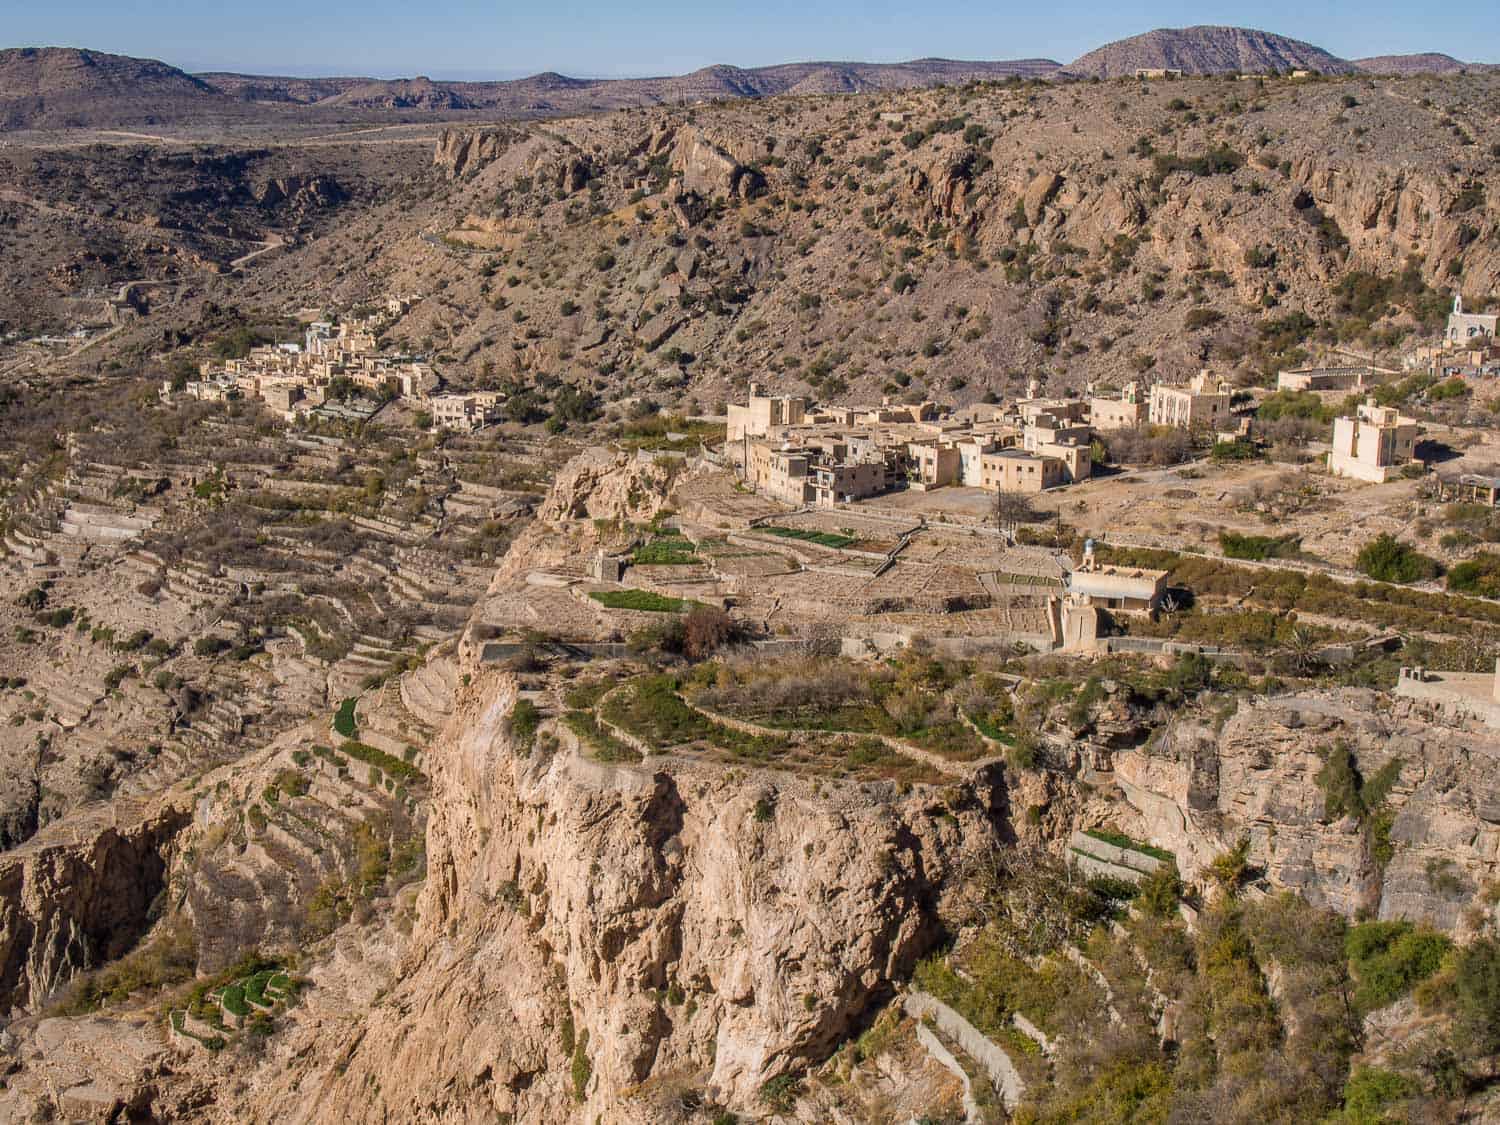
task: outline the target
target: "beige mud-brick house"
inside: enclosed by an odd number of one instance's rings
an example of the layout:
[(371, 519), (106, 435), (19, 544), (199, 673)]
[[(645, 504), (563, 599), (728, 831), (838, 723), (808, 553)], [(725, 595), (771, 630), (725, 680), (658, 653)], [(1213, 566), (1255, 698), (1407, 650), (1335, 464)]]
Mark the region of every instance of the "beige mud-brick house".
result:
[(1359, 406), (1355, 417), (1342, 417), (1335, 420), (1329, 464), (1331, 474), (1380, 484), (1390, 479), (1415, 460), (1415, 445), (1420, 432), (1416, 420), (1400, 415), (1396, 408), (1376, 406), (1373, 397)]
[(1064, 464), (1055, 458), (1038, 456), (1020, 449), (1005, 449), (981, 457), (981, 487), (988, 490), (1027, 493), (1035, 493), (1064, 484)]
[(959, 483), (962, 469), (961, 454), (956, 445), (915, 442), (908, 445), (907, 450), (911, 484), (924, 488), (935, 488)]
[(767, 437), (775, 427), (803, 425), (806, 417), (806, 399), (796, 396), (766, 396), (760, 384), (751, 384), (748, 405), (729, 404), (727, 408), (727, 440), (732, 442), (748, 438)]
[(1139, 385), (1133, 381), (1126, 384), (1117, 398), (1095, 396), (1089, 399), (1089, 423), (1094, 431), (1103, 431), (1136, 428), (1147, 418), (1147, 406), (1140, 394)]
[(495, 392), (479, 392), (467, 394), (434, 395), (427, 402), (435, 426), (442, 429), (472, 432), (499, 421), (503, 396)]
[(1087, 604), (1122, 613), (1152, 613), (1157, 607), (1166, 589), (1166, 571), (1099, 563), (1089, 552), (1080, 566), (1068, 576), (1068, 591), (1076, 597), (1087, 599)]

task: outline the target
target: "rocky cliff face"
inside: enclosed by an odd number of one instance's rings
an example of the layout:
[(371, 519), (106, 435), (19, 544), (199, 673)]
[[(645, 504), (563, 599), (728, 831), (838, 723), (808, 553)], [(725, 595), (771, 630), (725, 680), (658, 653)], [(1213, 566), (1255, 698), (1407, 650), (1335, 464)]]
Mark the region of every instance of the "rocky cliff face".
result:
[(566, 735), (557, 753), (518, 754), (503, 731), (517, 688), (510, 678), (494, 674), (477, 682), (437, 749), (427, 882), (400, 982), (345, 1045), (336, 1047), (317, 1026), (297, 1031), (314, 1053), (295, 1057), (275, 1090), (261, 1088), (257, 1120), (466, 1121), (630, 1120), (630, 1091), (645, 1080), (670, 1076), (744, 1102), (767, 1079), (823, 1056), (855, 1029), (938, 934), (944, 883), (969, 850), (997, 838), (988, 785), (940, 798), (932, 791), (902, 795), (891, 787), (827, 784), (682, 766), (637, 769), (601, 765), (579, 757)]
[(128, 806), (115, 811), (111, 823), (88, 824), (72, 820), (66, 833), (44, 833), (0, 858), (0, 1013), (35, 1005), (76, 973), (121, 956), (150, 927), (150, 906), (165, 887), (173, 838), (191, 819), (185, 811), (168, 806), (132, 813)]
[[(1246, 703), (1217, 730), (1192, 721), (1172, 726), (1156, 747), (1115, 755), (1116, 773), (1152, 840), (1177, 851), (1185, 874), (1196, 877), (1213, 857), (1247, 834), (1252, 844), (1250, 858), (1273, 887), (1296, 889), (1312, 902), (1346, 913), (1425, 920), (1443, 929), (1465, 933), (1465, 915), (1478, 890), (1496, 876), (1500, 845), (1500, 792), (1495, 772), (1500, 752), (1492, 735), (1455, 729), (1431, 722), (1406, 705), (1365, 690), (1301, 694)], [(1329, 811), (1327, 759), (1342, 746), (1352, 754), (1357, 786), (1368, 783), (1393, 761), (1394, 781), (1383, 796), (1366, 790), (1364, 812)]]
[(480, 130), (444, 129), (441, 133), (434, 152), (433, 163), (451, 178), (457, 178), (473, 171), (496, 159), (521, 138), (514, 130), (502, 128)]

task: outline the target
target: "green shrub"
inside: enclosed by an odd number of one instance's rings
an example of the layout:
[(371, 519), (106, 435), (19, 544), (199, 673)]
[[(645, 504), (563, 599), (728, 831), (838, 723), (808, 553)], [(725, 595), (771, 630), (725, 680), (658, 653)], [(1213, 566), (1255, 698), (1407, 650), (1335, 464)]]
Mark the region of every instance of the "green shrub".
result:
[(1356, 565), (1361, 572), (1380, 581), (1396, 583), (1411, 583), (1435, 577), (1439, 571), (1438, 563), (1388, 533), (1384, 533), (1366, 545), (1357, 556)]
[(1210, 450), (1210, 458), (1217, 464), (1257, 460), (1260, 455), (1253, 443), (1237, 439), (1229, 441), (1216, 441)]
[(529, 751), (534, 746), (536, 734), (541, 720), (541, 712), (529, 699), (518, 699), (511, 710), (508, 720), (509, 733), (518, 745)]
[(790, 1113), (795, 1106), (802, 1089), (801, 1079), (796, 1075), (786, 1074), (769, 1080), (763, 1084), (759, 1092), (759, 1101), (775, 1113)]
[(575, 1099), (581, 1102), (586, 1099), (586, 1092), (592, 1073), (592, 1065), (587, 1052), (589, 1033), (587, 1029), (583, 1029), (578, 1035), (571, 1062), (570, 1071)]
[(1477, 939), (1459, 951), (1456, 960), (1453, 985), (1456, 999), (1455, 1031), (1467, 1054), (1478, 1056), (1491, 1055), (1500, 1050), (1500, 941), (1490, 935)]
[(1405, 921), (1375, 921), (1349, 928), (1345, 940), (1345, 950), (1358, 983), (1352, 1002), (1360, 1011), (1367, 1012), (1386, 1006), (1407, 993), (1417, 984), (1436, 973), (1453, 944), (1444, 934)]
[(1219, 544), (1225, 557), (1257, 561), (1262, 561), (1273, 558), (1295, 558), (1301, 552), (1301, 538), (1295, 535), (1277, 536), (1246, 535), (1223, 530), (1219, 535)]
[(1481, 552), (1453, 567), (1447, 575), (1446, 584), (1449, 590), (1485, 597), (1500, 597), (1500, 554)]
[(356, 719), (355, 713), (358, 698), (350, 697), (343, 700), (334, 717), (333, 725), (335, 732), (347, 739), (357, 738)]
[(1392, 1116), (1390, 1112), (1397, 1102), (1418, 1092), (1414, 1083), (1400, 1074), (1379, 1067), (1361, 1066), (1352, 1073), (1344, 1088), (1344, 1111), (1338, 1125), (1384, 1125), (1399, 1118)]

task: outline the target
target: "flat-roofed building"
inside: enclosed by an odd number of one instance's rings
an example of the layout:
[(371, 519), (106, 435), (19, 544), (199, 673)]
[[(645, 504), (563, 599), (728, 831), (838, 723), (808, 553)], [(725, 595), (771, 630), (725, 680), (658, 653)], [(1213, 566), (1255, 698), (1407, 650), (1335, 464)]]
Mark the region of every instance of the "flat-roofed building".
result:
[(1147, 405), (1141, 397), (1138, 383), (1131, 381), (1125, 385), (1118, 397), (1090, 397), (1088, 421), (1094, 431), (1103, 431), (1136, 428), (1147, 418)]
[(887, 491), (890, 486), (889, 468), (884, 461), (868, 462), (846, 462), (831, 464), (817, 464), (812, 467), (810, 486), (812, 502), (820, 506), (827, 507), (869, 498)]
[(505, 397), (497, 392), (477, 392), (465, 394), (434, 395), (426, 401), (435, 426), (442, 429), (473, 432), (499, 421), (501, 416), (501, 405)]
[(1329, 457), (1329, 469), (1333, 475), (1361, 480), (1372, 483), (1382, 483), (1390, 479), (1415, 460), (1415, 447), (1420, 428), (1415, 420), (1401, 415), (1395, 408), (1378, 406), (1372, 398), (1359, 405), (1355, 417), (1340, 417), (1334, 421), (1332, 447)]
[(982, 455), (980, 487), (993, 491), (1036, 493), (1065, 483), (1063, 463), (1056, 458), (1040, 456), (1020, 449), (1003, 449), (993, 453)]
[(747, 461), (747, 476), (752, 486), (770, 497), (795, 506), (803, 505), (812, 499), (810, 491), (810, 470), (814, 456), (809, 450), (798, 448), (779, 449), (765, 442), (751, 444)]
[(806, 400), (799, 396), (769, 396), (762, 393), (763, 387), (757, 383), (751, 385), (748, 405), (729, 404), (727, 408), (727, 441), (738, 441), (748, 438), (762, 438), (770, 436), (774, 428), (802, 425), (806, 417)]
[(1347, 366), (1343, 367), (1301, 368), (1285, 370), (1278, 373), (1277, 390), (1306, 391), (1333, 391), (1362, 389), (1373, 380), (1373, 370), (1368, 366)]
[(1195, 430), (1200, 429), (1223, 430), (1230, 414), (1231, 394), (1228, 384), (1205, 370), (1194, 377), (1187, 387), (1176, 387), (1163, 384), (1153, 385), (1150, 393), (1148, 417), (1151, 424)]
[(958, 451), (960, 460), (959, 483), (968, 487), (981, 487), (983, 482), (982, 459), (984, 455), (996, 452), (1000, 449), (1000, 443), (994, 437), (977, 435), (969, 439), (956, 442), (954, 448)]
[(1157, 608), (1166, 588), (1166, 571), (1097, 562), (1088, 550), (1082, 563), (1068, 577), (1068, 592), (1102, 608), (1124, 613), (1151, 613)]
[(954, 445), (922, 442), (908, 443), (906, 451), (911, 483), (926, 488), (934, 488), (958, 483), (961, 476), (961, 454)]
[(268, 408), (284, 415), (293, 414), (294, 406), (303, 399), (305, 393), (302, 384), (290, 381), (266, 381), (261, 384), (261, 397)]

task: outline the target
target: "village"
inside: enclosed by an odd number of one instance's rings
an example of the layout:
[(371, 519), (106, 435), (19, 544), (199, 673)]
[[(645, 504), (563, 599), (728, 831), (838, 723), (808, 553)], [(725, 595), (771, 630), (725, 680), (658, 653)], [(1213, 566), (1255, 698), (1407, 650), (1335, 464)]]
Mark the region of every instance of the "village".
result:
[[(899, 405), (888, 398), (873, 406), (820, 406), (799, 395), (767, 395), (760, 384), (751, 384), (748, 403), (728, 405), (726, 457), (760, 493), (789, 504), (828, 507), (860, 501), (901, 489), (925, 491), (952, 485), (995, 493), (1033, 494), (1086, 481), (1093, 475), (1098, 435), (1145, 426), (1179, 430), (1221, 448), (1254, 442), (1254, 396), (1233, 391), (1228, 381), (1205, 369), (1184, 385), (1129, 381), (1117, 393), (1097, 393), (1091, 384), (1085, 397), (1044, 397), (1035, 378), (1020, 401), (955, 408), (932, 402)], [(1369, 395), (1333, 421), (1326, 466), (1334, 476), (1382, 484), (1416, 464), (1420, 425), (1395, 407), (1378, 404), (1372, 393), (1382, 379), (1403, 373), (1363, 364), (1296, 368), (1279, 372), (1276, 391)], [(1500, 348), (1494, 343), (1498, 316), (1466, 313), (1457, 297), (1443, 338), (1406, 356), (1405, 373), (1422, 372), (1438, 379), (1493, 377), (1500, 369)]]
[[(402, 398), (427, 414), (436, 428), (472, 433), (498, 421), (505, 396), (497, 392), (441, 393), (442, 379), (424, 358), (384, 352), (379, 345), (380, 333), (411, 306), (410, 298), (390, 298), (384, 306), (365, 316), (351, 316), (336, 322), (317, 318), (306, 329), (304, 342), (260, 345), (250, 349), (245, 358), (203, 361), (198, 379), (162, 382), (160, 400), (170, 404), (176, 397), (209, 402), (224, 402), (240, 399), (256, 400), (288, 424), (310, 418), (366, 420), (388, 401)], [(352, 397), (336, 393), (342, 387), (354, 392)]]

